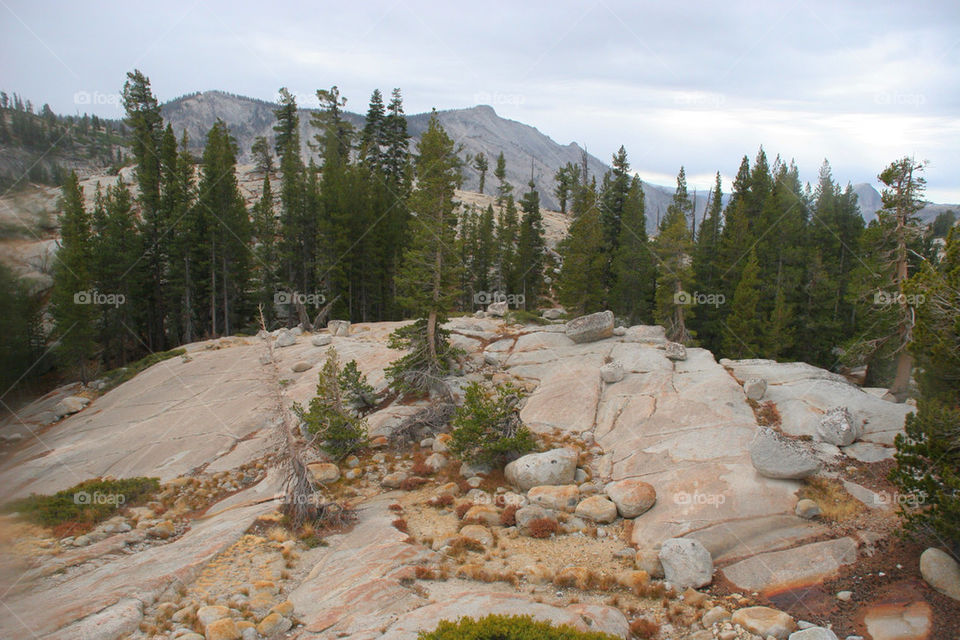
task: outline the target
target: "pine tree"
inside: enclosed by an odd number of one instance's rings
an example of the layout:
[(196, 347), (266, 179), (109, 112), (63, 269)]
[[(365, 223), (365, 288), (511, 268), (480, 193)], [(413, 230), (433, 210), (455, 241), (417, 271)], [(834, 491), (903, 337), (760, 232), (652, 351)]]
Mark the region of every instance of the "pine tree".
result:
[(165, 216), (161, 204), (161, 142), (163, 134), (163, 124), (159, 105), (151, 90), (149, 80), (139, 70), (127, 73), (127, 80), (123, 89), (123, 102), (127, 116), (127, 123), (132, 129), (132, 148), (136, 165), (135, 174), (139, 190), (138, 201), (140, 206), (141, 228), (140, 234), (143, 241), (143, 260), (146, 266), (146, 285), (143, 291), (147, 297), (147, 345), (149, 350), (162, 350), (166, 348), (165, 321), (166, 276), (170, 235), (170, 222)]
[[(578, 212), (569, 229), (567, 237), (560, 243), (559, 249), (563, 259), (558, 286), (560, 302), (570, 313), (585, 314), (603, 310), (605, 293), (601, 285), (607, 260), (603, 254), (603, 237), (599, 209), (595, 206), (591, 206)], [(585, 197), (581, 202), (587, 203)]]
[(62, 214), (60, 224), (60, 247), (57, 253), (53, 276), (54, 280), (50, 309), (55, 323), (54, 336), (57, 340), (57, 351), (62, 361), (69, 367), (76, 367), (83, 384), (88, 381), (88, 362), (96, 353), (96, 328), (99, 312), (90, 270), (93, 260), (93, 249), (90, 217), (84, 206), (83, 196), (76, 174), (71, 171), (62, 190)]
[(473, 253), (472, 272), (473, 277), (472, 282), (474, 292), (491, 292), (491, 273), (494, 267), (496, 253), (495, 240), (495, 217), (492, 205), (488, 205), (481, 215), (477, 225), (475, 250)]
[(403, 265), (398, 284), (402, 304), (413, 313), (426, 319), (425, 336), (429, 366), (437, 371), (445, 368), (439, 357), (437, 326), (457, 296), (456, 285), (455, 227), (456, 223), (454, 194), (460, 179), (460, 161), (453, 141), (444, 130), (435, 111), (418, 145), (416, 167), (417, 185), (411, 197), (410, 207), (415, 218), (412, 224), (410, 241), (404, 255)]
[(763, 320), (759, 313), (760, 297), (762, 293), (762, 286), (759, 275), (759, 265), (755, 251), (751, 249), (749, 253), (731, 303), (730, 313), (725, 323), (725, 332), (722, 339), (722, 352), (725, 357), (733, 359), (753, 358), (758, 357), (763, 353), (763, 343), (764, 333)]
[(687, 325), (694, 313), (694, 307), (690, 305), (690, 285), (693, 279), (692, 258), (693, 243), (687, 217), (693, 209), (687, 193), (684, 168), (680, 169), (677, 180), (677, 187), (672, 201), (662, 222), (660, 231), (654, 243), (654, 248), (657, 258), (657, 280), (655, 306), (655, 321), (665, 327), (668, 339), (686, 344), (692, 338)]
[(277, 240), (278, 228), (274, 210), (274, 202), (269, 172), (264, 177), (260, 200), (253, 207), (253, 234), (255, 241), (253, 250), (254, 258), (254, 277), (257, 287), (257, 306), (263, 309), (265, 318), (272, 318), (274, 309), (275, 297), (281, 289), (278, 268), (278, 255)]
[(715, 304), (705, 304), (698, 307), (696, 317), (691, 324), (701, 345), (715, 351), (719, 350), (721, 336), (723, 331), (721, 323), (723, 299), (723, 285), (719, 265), (719, 249), (721, 233), (721, 219), (723, 210), (721, 174), (717, 171), (714, 189), (710, 194), (704, 218), (698, 230), (693, 255), (693, 268), (696, 293), (711, 297)]
[(251, 148), (251, 153), (254, 159), (256, 171), (262, 173), (267, 174), (272, 173), (274, 169), (273, 158), (268, 142), (264, 136), (257, 136)]
[(278, 157), (284, 158), (290, 151), (299, 155), (300, 150), (299, 137), (299, 116), (295, 97), (285, 87), (281, 87), (279, 91), (278, 108), (273, 111), (277, 122), (273, 128), (275, 135), (275, 151)]
[(385, 109), (380, 89), (375, 89), (371, 96), (360, 140), (360, 155), (364, 163), (382, 170), (383, 164), (383, 154), (387, 144), (387, 133), (385, 127)]
[(559, 168), (554, 175), (554, 180), (556, 184), (553, 193), (560, 205), (561, 213), (566, 214), (569, 200), (572, 192), (578, 183), (579, 169), (575, 164), (568, 163)]
[[(387, 113), (385, 121), (385, 129), (387, 144), (385, 156), (385, 172), (394, 194), (400, 200), (404, 200), (410, 188), (409, 135), (407, 129), (407, 123), (404, 113), (400, 88), (395, 88), (392, 92), (390, 102), (387, 107)], [(406, 214), (402, 209), (397, 209), (398, 214), (402, 214), (401, 226), (405, 226)]]
[(169, 332), (177, 343), (188, 343), (194, 341), (196, 324), (198, 319), (196, 311), (197, 281), (201, 276), (198, 266), (204, 256), (200, 224), (198, 217), (200, 213), (196, 206), (196, 182), (194, 172), (194, 161), (189, 149), (188, 137), (184, 130), (178, 150), (166, 149), (164, 157), (165, 171), (163, 189), (165, 205), (171, 220), (171, 239), (169, 255), (169, 268), (168, 307), (171, 311)]
[(520, 291), (524, 296), (525, 304), (529, 304), (529, 308), (535, 308), (544, 286), (544, 261), (546, 245), (544, 237), (543, 222), (540, 206), (539, 194), (531, 178), (528, 191), (521, 200), (522, 216), (518, 238), (517, 259), (520, 272)]
[(497, 158), (497, 163), (494, 172), (494, 176), (498, 179), (497, 196), (497, 205), (503, 207), (507, 198), (512, 192), (513, 186), (506, 182), (506, 161), (503, 152), (500, 152)]
[(485, 186), (485, 179), (489, 166), (488, 161), (483, 152), (478, 152), (473, 161), (473, 167), (479, 172), (479, 192), (483, 195)]
[(635, 177), (631, 180), (629, 190), (625, 199), (620, 220), (621, 225), (617, 250), (613, 262), (613, 279), (615, 283), (610, 297), (611, 301), (610, 307), (616, 315), (625, 318), (630, 325), (651, 321), (653, 317), (655, 274), (655, 264), (646, 229), (645, 198), (640, 179)]
[(519, 273), (517, 253), (517, 243), (519, 232), (519, 225), (518, 214), (512, 194), (504, 195), (506, 205), (501, 209), (496, 230), (497, 258), (494, 282), (498, 292), (516, 294), (519, 287), (518, 277)]

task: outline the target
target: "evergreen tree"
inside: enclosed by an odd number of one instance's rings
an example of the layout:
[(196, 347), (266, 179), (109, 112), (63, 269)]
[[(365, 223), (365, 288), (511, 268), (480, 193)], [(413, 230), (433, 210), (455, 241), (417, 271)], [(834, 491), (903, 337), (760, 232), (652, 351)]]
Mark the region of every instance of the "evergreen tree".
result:
[[(399, 200), (403, 200), (409, 191), (410, 185), (409, 141), (410, 137), (407, 130), (407, 123), (403, 109), (401, 92), (399, 88), (395, 88), (392, 92), (390, 102), (387, 107), (387, 113), (384, 126), (385, 130), (387, 145), (385, 156), (385, 172), (394, 193)], [(405, 225), (406, 219), (405, 213), (401, 208), (396, 211), (402, 214), (401, 227)]]
[(662, 222), (660, 232), (654, 243), (654, 250), (657, 256), (657, 279), (655, 309), (655, 321), (665, 327), (668, 340), (684, 343), (690, 342), (691, 336), (687, 324), (694, 313), (694, 308), (690, 303), (690, 286), (693, 280), (692, 257), (693, 243), (687, 217), (692, 208), (686, 189), (685, 173), (682, 167), (677, 179), (677, 187), (671, 204)]
[(722, 341), (724, 356), (733, 359), (753, 358), (760, 356), (763, 352), (764, 331), (763, 320), (759, 313), (760, 297), (762, 293), (762, 285), (759, 275), (759, 265), (755, 251), (751, 248), (732, 300), (730, 312), (725, 324), (726, 329)]
[(518, 214), (512, 194), (504, 195), (506, 205), (501, 209), (496, 230), (497, 256), (495, 283), (498, 291), (513, 294), (517, 293), (520, 286), (518, 276), (520, 272), (517, 254), (517, 244), (519, 233), (519, 225)]
[(561, 213), (566, 214), (569, 200), (572, 192), (578, 182), (578, 167), (570, 162), (558, 169), (554, 176), (556, 185), (553, 193), (560, 205)]
[(416, 165), (417, 185), (411, 197), (410, 207), (416, 220), (412, 223), (410, 242), (405, 252), (398, 287), (402, 292), (401, 301), (407, 309), (419, 316), (426, 317), (425, 338), (429, 366), (438, 370), (445, 368), (439, 357), (437, 326), (457, 296), (456, 285), (455, 227), (456, 223), (454, 194), (460, 179), (460, 161), (453, 141), (444, 130), (435, 111), (418, 145)]
[(489, 166), (488, 161), (483, 152), (479, 152), (473, 159), (473, 167), (479, 172), (479, 192), (483, 195), (485, 186), (485, 179)]
[(147, 348), (153, 351), (166, 349), (165, 321), (166, 275), (170, 237), (170, 222), (161, 206), (161, 142), (163, 134), (163, 124), (159, 105), (151, 90), (149, 80), (139, 70), (127, 73), (127, 80), (123, 89), (123, 102), (127, 116), (126, 122), (132, 129), (132, 148), (136, 165), (135, 174), (139, 190), (138, 201), (140, 206), (141, 228), (140, 234), (143, 241), (143, 260), (146, 266), (144, 293), (147, 297)]
[(607, 258), (603, 255), (603, 236), (599, 209), (596, 205), (595, 185), (583, 185), (578, 186), (573, 209), (574, 218), (566, 237), (560, 244), (559, 249), (563, 259), (558, 286), (560, 301), (568, 311), (579, 314), (590, 313), (603, 310), (605, 299), (605, 292), (602, 285)]
[(0, 334), (4, 338), (0, 343), (0, 401), (9, 407), (15, 389), (23, 389), (25, 379), (31, 372), (40, 354), (40, 348), (45, 344), (41, 332), (41, 308), (38, 298), (30, 295), (27, 288), (5, 264), (0, 263), (0, 307), (5, 311), (0, 316)]
[(62, 190), (61, 239), (53, 274), (54, 281), (50, 304), (50, 310), (55, 323), (54, 336), (57, 341), (57, 351), (63, 363), (78, 370), (82, 383), (88, 382), (88, 362), (96, 353), (96, 325), (98, 318), (98, 300), (94, 299), (93, 282), (89, 269), (92, 262), (92, 242), (91, 219), (84, 206), (83, 196), (76, 174), (71, 171)]
[(646, 229), (645, 198), (640, 179), (635, 176), (631, 181), (622, 209), (618, 246), (613, 262), (613, 280), (615, 284), (610, 296), (611, 302), (610, 306), (616, 315), (625, 318), (630, 325), (651, 321), (653, 316), (655, 275), (655, 265)]
[(698, 230), (693, 255), (693, 268), (696, 293), (705, 296), (713, 296), (714, 304), (706, 304), (698, 306), (696, 317), (691, 324), (701, 345), (714, 351), (718, 351), (723, 330), (721, 323), (722, 317), (723, 289), (723, 283), (719, 266), (719, 249), (721, 233), (721, 220), (723, 209), (721, 176), (717, 171), (714, 188), (709, 198), (704, 218)]
[(544, 286), (544, 261), (546, 245), (544, 237), (543, 222), (540, 206), (539, 194), (532, 179), (529, 183), (529, 190), (521, 200), (522, 217), (518, 237), (517, 259), (520, 272), (520, 291), (524, 294), (525, 303), (535, 308)]
[(494, 175), (498, 180), (497, 195), (497, 205), (503, 207), (507, 198), (512, 194), (513, 186), (506, 182), (506, 159), (501, 151), (497, 158), (497, 163), (495, 168)]
[(360, 156), (365, 163), (379, 169), (383, 167), (383, 154), (387, 144), (387, 133), (385, 127), (385, 109), (380, 89), (375, 89), (372, 93), (360, 140)]
[(263, 309), (264, 317), (273, 319), (275, 297), (281, 289), (278, 268), (278, 255), (277, 240), (278, 228), (274, 210), (273, 195), (269, 172), (264, 177), (260, 200), (253, 207), (253, 235), (255, 242), (253, 250), (254, 258), (254, 277), (257, 287), (257, 306)]
[(495, 236), (495, 217), (492, 205), (488, 205), (481, 215), (477, 225), (475, 247), (472, 257), (472, 283), (474, 292), (489, 292), (491, 288), (491, 273), (493, 269), (496, 255)]
[(257, 136), (251, 148), (251, 154), (252, 154), (257, 172), (268, 174), (274, 171), (273, 159), (269, 145), (265, 137), (261, 136)]
[(189, 151), (189, 139), (184, 131), (178, 149), (169, 147), (169, 141), (164, 147), (164, 166), (163, 199), (171, 221), (171, 239), (169, 257), (169, 268), (168, 307), (171, 311), (169, 332), (176, 343), (190, 343), (196, 338), (195, 330), (198, 320), (196, 304), (197, 279), (203, 278), (197, 266), (205, 256), (199, 219), (200, 212), (196, 205), (196, 184), (193, 158)]
[(275, 135), (275, 151), (278, 157), (284, 158), (289, 151), (299, 155), (300, 150), (299, 137), (299, 119), (296, 99), (285, 87), (281, 87), (279, 91), (278, 108), (273, 111), (277, 122), (273, 128)]

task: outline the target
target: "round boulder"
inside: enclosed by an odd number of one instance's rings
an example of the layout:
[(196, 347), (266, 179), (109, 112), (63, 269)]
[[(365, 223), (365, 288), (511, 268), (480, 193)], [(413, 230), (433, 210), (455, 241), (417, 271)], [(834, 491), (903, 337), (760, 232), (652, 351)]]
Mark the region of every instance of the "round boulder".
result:
[(657, 497), (655, 489), (650, 484), (638, 479), (629, 478), (609, 483), (605, 488), (605, 492), (615, 504), (620, 515), (625, 518), (634, 518), (644, 513), (654, 505)]
[(772, 608), (761, 606), (755, 606), (740, 609), (733, 614), (731, 620), (732, 624), (738, 624), (745, 629), (764, 638), (772, 636), (778, 640), (788, 640), (788, 636), (798, 628), (792, 617), (786, 613)]
[(820, 469), (820, 462), (810, 450), (798, 442), (784, 437), (769, 427), (761, 427), (757, 432), (750, 446), (750, 454), (753, 465), (758, 473), (765, 477), (780, 479), (801, 479), (814, 474)]
[(578, 517), (597, 523), (610, 524), (617, 518), (617, 506), (610, 500), (604, 496), (595, 495), (587, 498), (579, 503), (576, 508), (575, 512)]
[(664, 573), (665, 579), (676, 587), (683, 588), (689, 587), (698, 588), (711, 583), (714, 569), (711, 555), (699, 541), (688, 538), (675, 538), (664, 541), (658, 554)]
[(580, 496), (579, 489), (576, 485), (564, 485), (562, 486), (540, 486), (534, 487), (527, 493), (527, 497), (531, 504), (538, 505), (548, 509), (569, 512), (573, 512), (576, 508), (578, 504)]
[(863, 435), (863, 425), (861, 421), (855, 419), (846, 407), (835, 407), (821, 417), (816, 428), (816, 433), (819, 440), (838, 446), (849, 446)]
[(507, 464), (504, 471), (507, 481), (523, 491), (528, 491), (534, 487), (548, 485), (568, 485), (574, 483), (579, 454), (575, 450), (568, 448), (559, 448), (546, 452), (529, 454)]
[(933, 548), (928, 548), (920, 555), (920, 569), (923, 579), (933, 588), (943, 594), (955, 600), (960, 600), (960, 565), (948, 554), (939, 549)]
[(340, 471), (337, 465), (330, 463), (309, 463), (307, 467), (313, 478), (313, 480), (319, 484), (325, 484), (334, 482), (340, 478)]

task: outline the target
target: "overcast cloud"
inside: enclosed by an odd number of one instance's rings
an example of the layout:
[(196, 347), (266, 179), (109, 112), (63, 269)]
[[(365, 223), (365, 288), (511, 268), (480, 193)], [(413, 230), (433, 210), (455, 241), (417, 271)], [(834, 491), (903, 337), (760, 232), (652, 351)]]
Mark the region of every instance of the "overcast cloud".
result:
[[(770, 155), (796, 159), (804, 179), (812, 181), (825, 157), (840, 181), (871, 182), (887, 163), (905, 154), (928, 160), (928, 197), (937, 202), (960, 202), (960, 2), (856, 2), (840, 8), (832, 2), (491, 2), (479, 3), (423, 2), (285, 3), (279, 9), (264, 2), (87, 3), (0, 0), (0, 86), (62, 113), (92, 112), (113, 118), (122, 114), (115, 95), (134, 66), (148, 75), (161, 101), (199, 90), (218, 89), (273, 101), (280, 86), (287, 86), (309, 107), (315, 89), (338, 84), (352, 111), (363, 112), (372, 89), (403, 88), (407, 113), (488, 103), (502, 115), (534, 126), (564, 145), (574, 140), (605, 161), (623, 143), (637, 172), (649, 182), (671, 185), (681, 163), (696, 187), (708, 187), (717, 169), (729, 180), (744, 153), (752, 158), (761, 143)], [(75, 104), (78, 91), (90, 96), (90, 104)]]

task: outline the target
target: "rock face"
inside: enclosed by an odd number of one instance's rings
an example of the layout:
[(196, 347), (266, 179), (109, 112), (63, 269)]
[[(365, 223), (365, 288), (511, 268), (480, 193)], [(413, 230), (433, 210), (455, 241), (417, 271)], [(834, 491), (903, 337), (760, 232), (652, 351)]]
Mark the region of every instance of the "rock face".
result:
[(576, 343), (586, 343), (612, 337), (614, 327), (614, 315), (610, 310), (578, 317), (566, 323), (565, 334)]
[(654, 487), (648, 483), (640, 480), (631, 478), (610, 483), (605, 488), (605, 492), (615, 504), (620, 515), (625, 518), (634, 518), (646, 512), (655, 504), (657, 497)]
[(789, 635), (798, 627), (792, 617), (784, 612), (767, 607), (758, 606), (741, 609), (735, 612), (731, 619), (732, 623), (741, 625), (745, 629), (764, 638), (771, 636), (780, 640), (787, 640)]
[(711, 583), (713, 574), (713, 562), (710, 554), (702, 544), (696, 540), (687, 538), (674, 538), (664, 542), (659, 552), (659, 558), (663, 568), (665, 579), (675, 586), (681, 588), (691, 587), (698, 588)]
[(816, 433), (819, 440), (838, 446), (849, 446), (863, 435), (862, 423), (854, 419), (849, 410), (844, 407), (835, 407), (825, 414), (818, 423)]
[(773, 591), (817, 584), (836, 576), (842, 566), (854, 562), (857, 557), (857, 543), (849, 537), (816, 542), (785, 550), (758, 554), (722, 568), (723, 576), (743, 591)]
[(743, 385), (744, 392), (747, 398), (751, 400), (758, 401), (763, 398), (767, 388), (767, 382), (762, 378), (758, 378), (754, 377), (745, 381)]
[(612, 362), (601, 367), (600, 371), (601, 379), (607, 384), (619, 382), (624, 378), (625, 373), (622, 365), (618, 362)]
[(289, 330), (283, 329), (278, 333), (275, 344), (275, 347), (282, 348), (292, 346), (296, 344), (296, 335)]
[(351, 329), (351, 322), (344, 320), (330, 320), (327, 325), (330, 335), (338, 337), (345, 337), (350, 335)]
[(782, 479), (801, 479), (814, 474), (820, 469), (820, 462), (809, 450), (798, 443), (782, 436), (769, 427), (763, 427), (758, 430), (753, 441), (750, 446), (750, 456), (755, 469), (764, 477)]
[(933, 588), (945, 595), (955, 600), (960, 600), (960, 565), (948, 554), (939, 549), (933, 548), (928, 548), (920, 556), (920, 569), (923, 579)]
[(598, 523), (612, 523), (617, 517), (617, 506), (605, 496), (591, 496), (578, 504), (575, 511), (576, 515), (581, 518)]
[(686, 360), (687, 354), (685, 346), (679, 343), (673, 342), (668, 342), (665, 346), (665, 354), (667, 358), (673, 361), (681, 361)]
[(577, 454), (573, 449), (565, 448), (559, 448), (550, 451), (526, 455), (506, 465), (505, 474), (507, 481), (523, 491), (527, 491), (534, 487), (546, 485), (568, 485), (574, 482), (578, 458)]
[(486, 311), (488, 315), (495, 317), (501, 317), (505, 316), (509, 309), (508, 307), (508, 303), (504, 301), (491, 303), (487, 308)]

